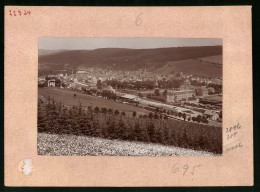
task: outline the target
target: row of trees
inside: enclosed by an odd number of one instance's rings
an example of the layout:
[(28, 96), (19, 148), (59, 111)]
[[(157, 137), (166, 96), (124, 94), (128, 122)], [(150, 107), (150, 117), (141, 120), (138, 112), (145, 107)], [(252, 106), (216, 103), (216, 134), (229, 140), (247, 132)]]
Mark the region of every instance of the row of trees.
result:
[[(115, 88), (120, 89), (133, 89), (137, 90), (146, 89), (153, 89), (157, 87), (162, 88), (168, 89), (175, 88), (179, 88), (180, 86), (183, 82), (183, 80), (172, 79), (170, 80), (161, 80), (157, 81), (157, 85), (156, 82), (151, 80), (141, 81), (135, 81), (137, 82), (131, 81), (119, 81), (115, 79), (112, 80), (107, 80), (105, 81), (106, 85), (110, 85)], [(100, 84), (99, 82), (98, 86)]]
[(52, 99), (48, 98), (46, 102), (39, 100), (38, 107), (38, 131), (43, 132), (61, 134), (67, 134), (82, 135), (112, 139), (118, 139), (132, 141), (137, 141), (158, 143), (194, 149), (198, 149), (210, 151), (216, 153), (222, 153), (222, 132), (221, 128), (181, 121), (171, 120), (173, 119), (162, 118), (157, 114), (150, 114), (147, 116), (143, 115), (142, 117), (135, 112), (131, 115), (127, 115), (121, 111), (95, 107), (96, 108), (89, 107), (85, 110), (81, 105), (68, 108), (64, 107), (62, 103), (57, 103)]
[(116, 100), (116, 94), (108, 90), (102, 90), (101, 92), (96, 89), (91, 89), (81, 88), (81, 90), (85, 93), (90, 95), (94, 95), (98, 94), (107, 99)]
[[(157, 88), (164, 89), (175, 89), (180, 88), (184, 81), (184, 79), (182, 79), (158, 80), (157, 82), (149, 80), (145, 81), (135, 81), (137, 82), (129, 81), (122, 81), (124, 82), (114, 79), (112, 80), (107, 80), (101, 83), (101, 81), (98, 81), (97, 85), (98, 87), (102, 87), (102, 83), (105, 83), (107, 87), (109, 85), (110, 85), (114, 88), (121, 89), (133, 89), (137, 90), (146, 89), (153, 89)], [(215, 93), (217, 94), (222, 92), (222, 85), (220, 85), (212, 83), (208, 84), (204, 82), (200, 82), (195, 80), (191, 80), (191, 85), (198, 87), (204, 86), (211, 87), (215, 89)], [(153, 94), (158, 96), (160, 96), (155, 93)]]

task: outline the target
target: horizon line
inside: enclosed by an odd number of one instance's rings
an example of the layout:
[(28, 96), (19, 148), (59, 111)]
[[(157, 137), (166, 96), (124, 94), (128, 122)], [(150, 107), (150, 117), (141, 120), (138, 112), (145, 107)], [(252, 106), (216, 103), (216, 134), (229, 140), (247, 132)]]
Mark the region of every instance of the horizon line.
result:
[(191, 47), (208, 47), (219, 46), (223, 47), (223, 45), (208, 45), (202, 46), (204, 45), (200, 46), (196, 45), (194, 46), (190, 45), (188, 46), (181, 46), (165, 47), (149, 48), (133, 48), (117, 47), (103, 47), (92, 49), (43, 49), (38, 48), (38, 50), (48, 50), (53, 51), (57, 50), (55, 51), (62, 50), (69, 50), (67, 51), (76, 50), (74, 51), (79, 50), (90, 50), (105, 49), (130, 49), (143, 50), (148, 49), (146, 50), (150, 49), (171, 48), (176, 48)]

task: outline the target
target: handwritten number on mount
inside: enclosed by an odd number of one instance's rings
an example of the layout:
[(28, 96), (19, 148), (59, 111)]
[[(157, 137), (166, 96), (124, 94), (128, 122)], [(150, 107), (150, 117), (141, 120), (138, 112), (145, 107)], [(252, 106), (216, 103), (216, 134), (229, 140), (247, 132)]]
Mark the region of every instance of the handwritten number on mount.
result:
[(202, 165), (195, 165), (193, 168), (192, 172), (191, 173), (193, 176), (194, 174), (194, 172), (196, 167), (200, 167)]
[(183, 167), (183, 168), (185, 171), (184, 170), (183, 175), (185, 175), (185, 174), (188, 169), (189, 168), (187, 164), (186, 163)]
[(174, 166), (178, 165), (176, 164), (175, 164), (172, 169), (173, 174), (174, 173), (177, 173), (179, 170), (179, 168)]
[(138, 15), (135, 22), (136, 26), (140, 26), (142, 22), (142, 20), (140, 16), (144, 13), (142, 13)]
[[(190, 173), (186, 171), (190, 170), (189, 169), (189, 165), (187, 164), (183, 165), (182, 169), (179, 168), (177, 164), (177, 162), (172, 168), (172, 173), (178, 173), (179, 171), (181, 172), (183, 176), (187, 173)], [(190, 174), (194, 175), (195, 171), (195, 168), (201, 167), (203, 165), (196, 165), (192, 167), (192, 172), (191, 170)]]
[(23, 15), (21, 10), (10, 10), (9, 11), (9, 15), (12, 16), (16, 16), (16, 11), (19, 12), (17, 14), (21, 15), (19, 16), (26, 15), (30, 15), (31, 11), (30, 10), (28, 11), (24, 10), (24, 11)]

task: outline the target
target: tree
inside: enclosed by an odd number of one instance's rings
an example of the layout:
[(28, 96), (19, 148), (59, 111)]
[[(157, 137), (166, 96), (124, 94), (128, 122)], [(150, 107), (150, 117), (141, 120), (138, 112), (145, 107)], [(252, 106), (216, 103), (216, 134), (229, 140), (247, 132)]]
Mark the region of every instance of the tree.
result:
[(147, 129), (149, 138), (150, 138), (150, 141), (154, 142), (154, 138), (153, 138), (155, 130), (155, 127), (153, 123), (152, 122), (148, 125)]
[(102, 113), (106, 114), (107, 112), (107, 108), (102, 108), (101, 111)]
[(124, 111), (122, 111), (121, 114), (123, 116), (125, 116), (126, 115)]
[(45, 111), (42, 105), (39, 103), (41, 103), (38, 99), (38, 122), (37, 120), (38, 126), (38, 130), (39, 132), (43, 132), (46, 131), (46, 124), (47, 118), (46, 118), (47, 116)]
[(154, 119), (159, 119), (159, 115), (157, 113), (154, 115)]
[(97, 82), (97, 89), (102, 89), (102, 81), (99, 79)]
[(148, 116), (147, 115), (143, 115), (143, 118), (148, 118)]
[(117, 133), (117, 130), (114, 118), (108, 118), (107, 127), (108, 138), (111, 139), (117, 139), (118, 137), (116, 133)]
[(113, 110), (110, 108), (109, 107), (108, 112), (109, 114), (113, 114)]
[(114, 113), (115, 115), (119, 115), (119, 110), (115, 110)]
[(160, 95), (159, 90), (157, 87), (154, 91), (154, 95), (157, 96), (159, 96)]
[(133, 111), (132, 116), (135, 117), (136, 117), (137, 114), (136, 111)]
[(99, 113), (100, 111), (99, 107), (97, 105), (94, 109), (95, 114), (96, 113)]
[(78, 110), (78, 114), (81, 115), (82, 113), (82, 105), (80, 101), (79, 103)]
[(149, 118), (152, 119), (153, 117), (153, 113), (150, 112), (149, 114)]
[(185, 122), (186, 116), (186, 114), (184, 113), (182, 113), (182, 116)]
[(186, 148), (186, 147), (190, 147), (188, 145), (189, 142), (188, 139), (187, 132), (186, 128), (184, 128), (180, 141), (181, 145), (182, 146)]
[(202, 120), (202, 118), (199, 114), (196, 119), (198, 121), (196, 122), (201, 122)]
[(167, 95), (167, 90), (168, 89), (164, 90), (163, 95), (165, 98)]
[(219, 118), (222, 118), (222, 111), (220, 111), (219, 116)]
[[(120, 118), (116, 126), (117, 130), (116, 131), (118, 138), (123, 139), (127, 139), (127, 135), (128, 136), (126, 132), (127, 132), (127, 127), (125, 123), (122, 119), (123, 118)], [(117, 111), (119, 110), (114, 110)]]

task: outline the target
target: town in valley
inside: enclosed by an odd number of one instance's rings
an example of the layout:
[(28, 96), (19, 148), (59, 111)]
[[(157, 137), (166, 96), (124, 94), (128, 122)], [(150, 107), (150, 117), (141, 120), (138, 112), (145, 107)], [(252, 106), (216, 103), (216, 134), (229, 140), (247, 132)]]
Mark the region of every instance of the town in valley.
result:
[(222, 154), (222, 100), (223, 96), (222, 57), (222, 39), (181, 39), (139, 38), (40, 38), (39, 45), (38, 70), (38, 155), (77, 155), (84, 156), (88, 155), (129, 156), (212, 156)]
[[(66, 71), (62, 73), (52, 74), (42, 76), (38, 78), (38, 84), (39, 88), (44, 87), (69, 90), (82, 93), (96, 97), (103, 97), (103, 99), (111, 99), (117, 102), (129, 105), (133, 105), (151, 112), (158, 114), (162, 118), (172, 118), (184, 121), (189, 121), (199, 123), (209, 123), (217, 126), (221, 126), (222, 118), (222, 77), (215, 78), (201, 77), (189, 74), (185, 74), (181, 72), (175, 75), (162, 75), (147, 71), (145, 68), (137, 71), (116, 71), (93, 68), (83, 68), (76, 70)], [(110, 92), (113, 96), (110, 97), (105, 94)]]

